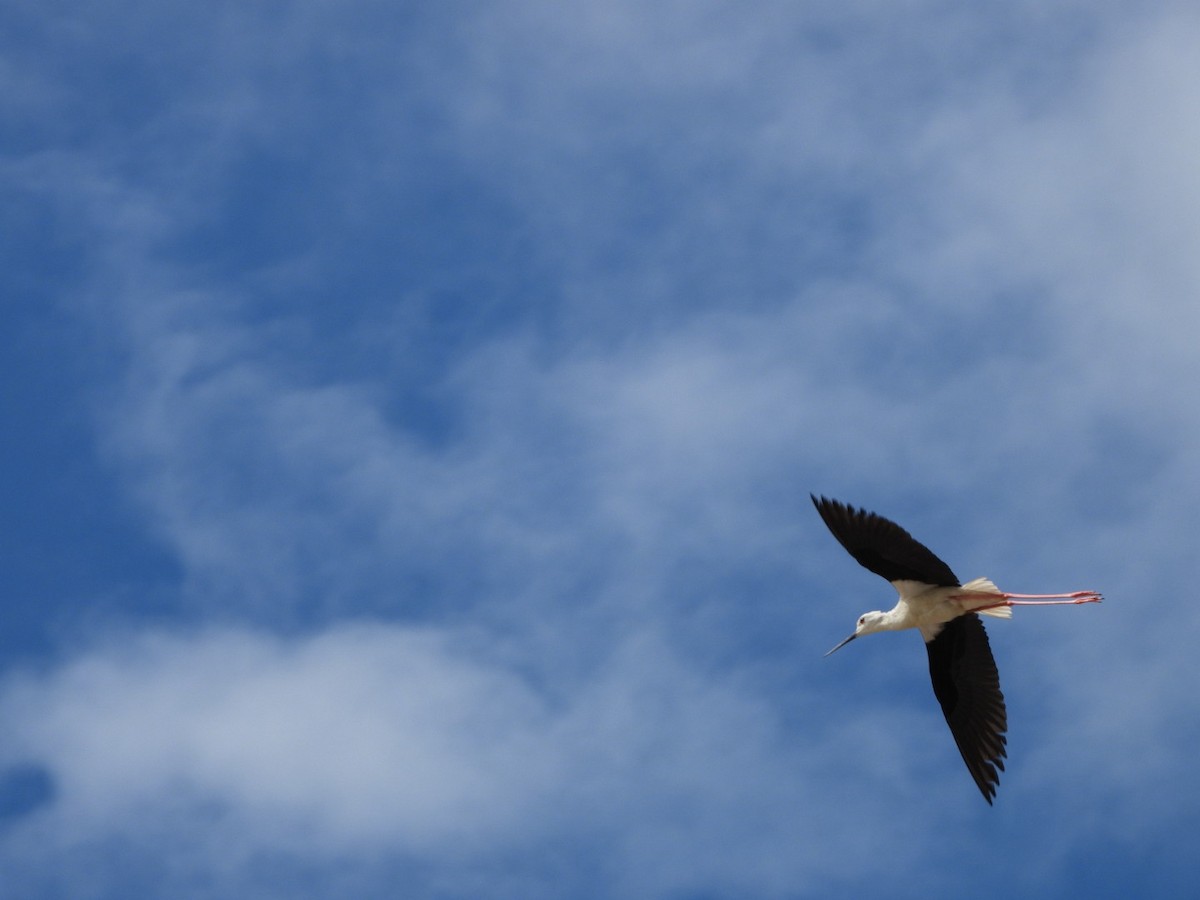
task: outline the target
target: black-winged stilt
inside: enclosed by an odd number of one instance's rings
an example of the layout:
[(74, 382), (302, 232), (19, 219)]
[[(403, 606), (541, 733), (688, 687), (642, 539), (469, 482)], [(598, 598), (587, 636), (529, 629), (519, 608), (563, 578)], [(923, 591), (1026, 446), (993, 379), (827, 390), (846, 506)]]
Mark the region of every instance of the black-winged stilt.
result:
[(1102, 595), (1091, 590), (1062, 594), (1014, 594), (1002, 592), (985, 577), (961, 585), (948, 565), (899, 526), (882, 516), (822, 497), (812, 496), (813, 504), (834, 536), (859, 564), (892, 583), (900, 597), (893, 610), (867, 612), (858, 618), (854, 633), (828, 651), (827, 656), (859, 636), (884, 631), (918, 628), (925, 642), (933, 688), (959, 750), (973, 778), (988, 803), (992, 804), (1006, 752), (1007, 715), (994, 658), (978, 613), (1009, 619), (1012, 605), (1058, 605), (1100, 602)]

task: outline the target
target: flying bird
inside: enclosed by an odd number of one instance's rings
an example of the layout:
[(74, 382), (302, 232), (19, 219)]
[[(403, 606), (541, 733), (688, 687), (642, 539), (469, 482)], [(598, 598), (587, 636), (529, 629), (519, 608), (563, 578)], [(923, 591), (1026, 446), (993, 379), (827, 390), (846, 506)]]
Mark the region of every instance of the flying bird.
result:
[(878, 632), (917, 628), (925, 641), (933, 689), (965, 764), (987, 803), (992, 804), (1006, 756), (1007, 713), (997, 670), (984, 627), (978, 614), (1010, 619), (1012, 606), (1084, 604), (1103, 600), (1095, 590), (1060, 594), (1015, 594), (1002, 592), (986, 577), (961, 584), (947, 564), (895, 523), (879, 515), (833, 500), (810, 495), (816, 508), (833, 535), (859, 564), (890, 582), (900, 597), (891, 611), (870, 611), (859, 617), (854, 632), (824, 655), (829, 655), (860, 636)]

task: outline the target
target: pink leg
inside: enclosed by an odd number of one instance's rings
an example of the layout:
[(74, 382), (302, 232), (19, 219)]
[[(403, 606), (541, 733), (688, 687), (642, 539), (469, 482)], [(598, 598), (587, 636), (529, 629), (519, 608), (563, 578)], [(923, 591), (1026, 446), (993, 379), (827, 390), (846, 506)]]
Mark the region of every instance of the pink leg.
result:
[[(973, 608), (974, 611), (1008, 606), (1041, 605), (1073, 605), (1097, 602), (1101, 602), (1102, 596), (1096, 591), (1079, 591), (1065, 594), (1019, 594), (1001, 593), (1002, 600)], [(982, 592), (957, 595), (953, 599), (963, 600), (972, 599), (986, 599), (996, 595)]]
[(1031, 600), (1009, 599), (994, 605), (999, 606), (1034, 605), (1073, 605), (1096, 602), (1101, 602), (1102, 598), (1100, 594), (1090, 593), (1081, 595), (1072, 599), (1052, 600)]
[(1002, 596), (1009, 599), (1036, 600), (1062, 598), (1079, 602), (1098, 602), (1101, 595), (1097, 592), (1089, 590), (1054, 594), (1027, 594), (1003, 593)]

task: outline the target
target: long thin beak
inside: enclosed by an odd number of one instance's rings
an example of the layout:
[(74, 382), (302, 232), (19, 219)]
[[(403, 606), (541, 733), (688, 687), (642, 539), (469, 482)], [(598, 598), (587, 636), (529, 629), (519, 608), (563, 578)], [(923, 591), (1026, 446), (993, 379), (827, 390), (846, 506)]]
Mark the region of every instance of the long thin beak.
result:
[(851, 634), (851, 635), (842, 641), (825, 654), (823, 654), (827, 657), (856, 638), (858, 634)]

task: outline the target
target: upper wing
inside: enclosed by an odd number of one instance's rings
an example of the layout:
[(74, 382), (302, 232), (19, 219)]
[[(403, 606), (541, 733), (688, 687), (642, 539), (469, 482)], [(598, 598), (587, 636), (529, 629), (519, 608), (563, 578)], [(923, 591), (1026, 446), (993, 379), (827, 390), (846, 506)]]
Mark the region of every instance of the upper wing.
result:
[(832, 533), (845, 548), (861, 565), (890, 582), (909, 580), (937, 586), (958, 586), (959, 582), (950, 567), (898, 525), (883, 517), (836, 501), (810, 495), (817, 510)]
[(969, 613), (948, 621), (936, 636), (926, 642), (933, 689), (960, 752), (975, 782), (990, 805), (995, 795), (1006, 752), (1007, 715), (996, 667), (985, 629), (977, 615)]

